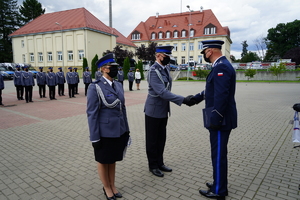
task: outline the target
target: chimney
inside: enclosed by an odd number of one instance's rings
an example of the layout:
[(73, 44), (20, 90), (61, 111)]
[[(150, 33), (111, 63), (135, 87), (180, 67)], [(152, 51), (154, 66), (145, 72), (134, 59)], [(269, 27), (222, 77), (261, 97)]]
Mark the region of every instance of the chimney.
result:
[(159, 15), (159, 14), (157, 11), (156, 16), (157, 19)]
[(203, 12), (203, 7), (201, 6), (200, 8), (200, 12)]
[(112, 0), (109, 0), (109, 25), (112, 29)]

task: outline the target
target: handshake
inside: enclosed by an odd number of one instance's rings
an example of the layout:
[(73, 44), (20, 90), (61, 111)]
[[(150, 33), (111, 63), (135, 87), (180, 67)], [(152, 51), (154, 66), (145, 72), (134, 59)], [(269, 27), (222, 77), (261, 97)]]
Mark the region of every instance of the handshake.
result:
[(201, 102), (197, 101), (195, 97), (193, 96), (195, 95), (187, 95), (189, 96), (185, 97), (182, 103), (187, 105), (188, 106), (192, 106), (199, 103)]

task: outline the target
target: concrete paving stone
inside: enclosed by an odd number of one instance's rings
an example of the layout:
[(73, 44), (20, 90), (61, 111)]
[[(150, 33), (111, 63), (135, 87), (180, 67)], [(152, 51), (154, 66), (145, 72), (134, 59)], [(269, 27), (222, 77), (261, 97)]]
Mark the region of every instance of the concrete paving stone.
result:
[(0, 199), (3, 200), (9, 200), (7, 197), (2, 194), (0, 194)]

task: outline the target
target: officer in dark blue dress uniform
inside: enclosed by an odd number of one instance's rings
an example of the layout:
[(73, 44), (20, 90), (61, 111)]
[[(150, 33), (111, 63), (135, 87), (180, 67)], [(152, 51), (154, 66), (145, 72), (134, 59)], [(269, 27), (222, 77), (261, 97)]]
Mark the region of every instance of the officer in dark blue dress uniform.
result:
[(87, 90), (89, 86), (92, 81), (91, 72), (90, 74), (89, 67), (85, 67), (87, 68), (84, 70), (87, 70), (83, 72), (83, 81), (85, 85), (85, 97), (87, 94)]
[(75, 94), (79, 94), (78, 91), (78, 84), (80, 81), (79, 75), (77, 71), (77, 68), (74, 68), (74, 73), (76, 81), (75, 86), (74, 84), (74, 88)]
[(24, 94), (24, 87), (22, 85), (21, 80), (21, 76), (23, 72), (21, 70), (20, 65), (17, 65), (16, 68), (17, 69), (14, 73), (14, 84), (16, 88), (17, 98), (19, 100), (24, 100), (23, 96)]
[(67, 68), (70, 70), (70, 71), (66, 73), (66, 77), (68, 85), (68, 90), (70, 99), (71, 98), (75, 98), (75, 89), (74, 91), (75, 87), (76, 79), (74, 72), (72, 71), (72, 67)]
[(35, 86), (34, 78), (32, 73), (30, 72), (28, 72), (28, 66), (24, 66), (25, 71), (23, 73), (22, 71), (21, 77), (21, 81), (22, 85), (25, 89), (25, 97), (26, 103), (30, 102), (34, 102), (32, 100), (32, 94), (33, 86)]
[(56, 75), (53, 71), (53, 68), (51, 67), (47, 68), (50, 70), (47, 74), (46, 77), (46, 82), (48, 86), (49, 90), (49, 96), (50, 100), (56, 100), (55, 95), (55, 88), (57, 84), (57, 80)]
[(124, 77), (124, 73), (121, 66), (120, 68), (119, 66), (119, 72), (118, 70), (117, 78), (118, 82), (120, 82), (123, 86)]
[(185, 104), (189, 103), (189, 96), (185, 98), (185, 97), (171, 93), (172, 82), (172, 78), (170, 77), (169, 70), (167, 67), (170, 61), (171, 52), (174, 47), (172, 46), (156, 46), (156, 61), (150, 68), (147, 79), (148, 83), (148, 95), (144, 106), (146, 131), (146, 150), (148, 161), (149, 170), (156, 176), (163, 177), (164, 175), (162, 171), (169, 172), (173, 170), (164, 164), (163, 156), (166, 139), (166, 128), (168, 119), (168, 115), (170, 112), (170, 101), (180, 106), (183, 102)]
[(0, 74), (0, 105), (3, 105), (2, 100), (2, 91), (5, 87), (4, 84), (4, 80), (2, 74)]
[(102, 78), (102, 73), (100, 68), (97, 69), (99, 70), (95, 72), (95, 80), (100, 80), (101, 76)]
[(133, 86), (134, 78), (134, 74), (131, 69), (130, 69), (128, 73), (127, 72), (127, 76), (129, 83), (129, 91), (133, 91), (132, 86)]
[(213, 183), (205, 183), (209, 190), (199, 190), (200, 194), (208, 198), (223, 199), (228, 195), (227, 180), (228, 167), (227, 154), (227, 146), (231, 130), (237, 127), (237, 112), (235, 99), (236, 77), (235, 71), (230, 62), (222, 54), (221, 49), (224, 42), (219, 40), (210, 40), (206, 41), (203, 41), (203, 49), (202, 53), (206, 62), (212, 63), (212, 69), (206, 80), (206, 89), (192, 98), (197, 103), (198, 103), (205, 99), (205, 106), (204, 113), (208, 116), (204, 126), (210, 131), (211, 156), (213, 171)]
[(103, 190), (105, 195), (108, 200), (112, 200), (123, 197), (118, 191), (115, 185), (115, 178), (116, 162), (122, 160), (129, 138), (129, 128), (128, 124), (125, 104), (124, 91), (121, 84), (113, 79), (113, 78), (117, 76), (118, 70), (118, 64), (115, 63), (114, 54), (107, 54), (96, 62), (96, 65), (101, 68), (103, 75), (100, 79), (89, 85), (87, 96), (87, 113), (90, 136), (90, 140), (94, 148), (95, 159), (98, 163), (97, 164), (99, 176), (103, 185)]
[(65, 96), (64, 93), (64, 85), (66, 81), (65, 78), (63, 70), (62, 72), (62, 67), (59, 67), (58, 70), (59, 70), (56, 74), (58, 88), (58, 92), (59, 96)]
[(45, 94), (46, 92), (46, 75), (43, 71), (43, 67), (39, 67), (40, 71), (40, 72), (37, 73), (36, 77), (36, 81), (39, 88), (39, 92), (40, 98), (46, 98)]

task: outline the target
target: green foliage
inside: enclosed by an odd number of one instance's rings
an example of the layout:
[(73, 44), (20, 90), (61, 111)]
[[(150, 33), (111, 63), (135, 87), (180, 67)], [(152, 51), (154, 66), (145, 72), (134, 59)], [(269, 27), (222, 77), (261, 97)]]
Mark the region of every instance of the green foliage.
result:
[(96, 54), (92, 60), (91, 65), (91, 69), (92, 77), (93, 75), (95, 79), (96, 77), (95, 78), (95, 73), (98, 69), (98, 68), (95, 63), (98, 61), (98, 55)]
[(251, 51), (247, 53), (241, 58), (241, 62), (247, 63), (248, 62), (257, 61), (261, 59), (258, 57), (258, 56), (255, 52), (251, 52)]
[(103, 56), (109, 53), (114, 53), (115, 55), (116, 62), (121, 66), (123, 66), (125, 58), (128, 57), (131, 59), (133, 58), (134, 54), (132, 51), (125, 50), (121, 49), (124, 47), (120, 45), (116, 45), (116, 47), (112, 50), (114, 51), (106, 50), (107, 51), (103, 53)]
[(256, 70), (254, 69), (247, 69), (245, 72), (245, 76), (249, 77), (248, 78), (248, 81), (251, 77), (252, 79), (256, 73)]
[(21, 15), (21, 19), (24, 25), (29, 22), (36, 18), (37, 17), (45, 13), (45, 9), (42, 8), (42, 4), (36, 0), (24, 0), (22, 5), (20, 6), (19, 11), (22, 16)]
[(128, 57), (126, 57), (123, 64), (124, 78), (125, 79), (127, 79), (127, 73), (129, 72), (130, 66), (130, 58)]
[(136, 49), (136, 53), (135, 54), (138, 58), (138, 59), (146, 61), (153, 61), (154, 63), (155, 59), (155, 54), (157, 43), (152, 42), (150, 43), (149, 43), (148, 47), (145, 47), (145, 45), (142, 45)]
[(275, 65), (270, 67), (269, 69), (271, 73), (275, 76), (277, 76), (277, 80), (280, 74), (285, 72), (286, 68), (285, 64), (283, 63), (278, 64), (280, 65), (275, 64)]
[(84, 72), (87, 66), (88, 68), (88, 63), (86, 58), (84, 56), (83, 61), (83, 70)]
[(246, 39), (245, 41), (244, 41), (240, 44), (242, 44), (242, 52), (241, 57), (244, 57), (248, 52), (247, 48), (248, 46)]
[(196, 72), (196, 77), (199, 77), (201, 79), (206, 79), (206, 78), (210, 72), (210, 70), (206, 70), (198, 69), (199, 70), (194, 70), (195, 74)]
[(141, 60), (139, 60), (137, 64), (137, 68), (138, 68), (141, 74), (141, 78), (143, 81), (144, 77), (143, 68), (143, 64)]

